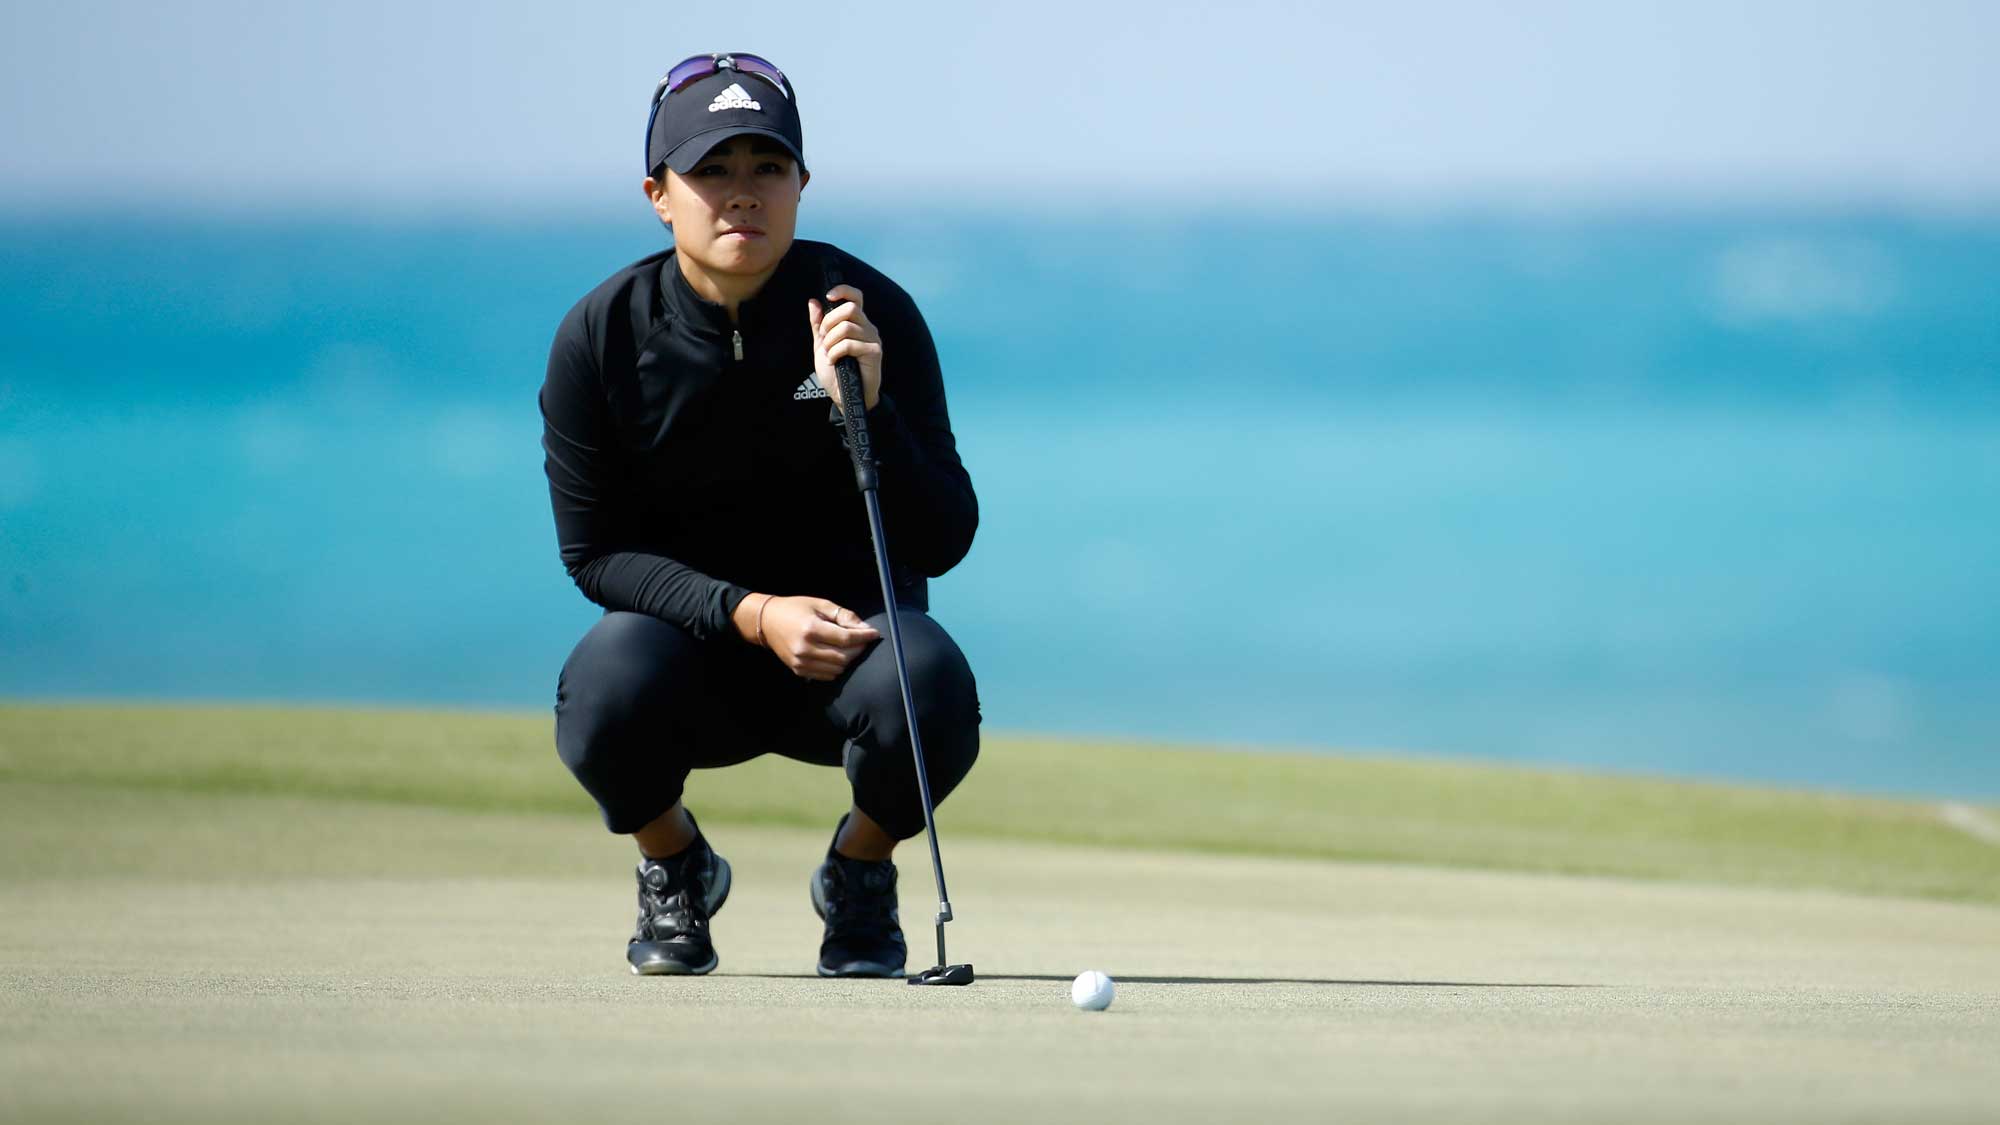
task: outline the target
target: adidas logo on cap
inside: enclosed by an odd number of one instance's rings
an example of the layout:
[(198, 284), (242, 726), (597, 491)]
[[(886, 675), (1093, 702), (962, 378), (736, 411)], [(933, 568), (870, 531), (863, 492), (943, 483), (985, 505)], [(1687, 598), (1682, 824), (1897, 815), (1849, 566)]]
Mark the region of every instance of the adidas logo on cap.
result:
[(731, 109), (746, 109), (761, 112), (761, 104), (749, 95), (740, 84), (733, 83), (712, 100), (707, 108), (710, 113)]
[(818, 385), (814, 377), (808, 376), (794, 392), (792, 396), (795, 401), (802, 401), (810, 399), (825, 399), (830, 397), (827, 392)]

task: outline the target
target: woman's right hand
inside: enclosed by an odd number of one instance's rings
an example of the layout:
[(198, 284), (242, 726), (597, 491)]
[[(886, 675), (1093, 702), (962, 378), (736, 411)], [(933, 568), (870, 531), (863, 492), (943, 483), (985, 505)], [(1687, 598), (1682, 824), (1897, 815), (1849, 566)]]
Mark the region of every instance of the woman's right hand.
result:
[(873, 643), (881, 638), (881, 632), (864, 622), (855, 612), (826, 599), (806, 596), (773, 597), (760, 609), (763, 640), (776, 657), (797, 675), (809, 680), (834, 680)]

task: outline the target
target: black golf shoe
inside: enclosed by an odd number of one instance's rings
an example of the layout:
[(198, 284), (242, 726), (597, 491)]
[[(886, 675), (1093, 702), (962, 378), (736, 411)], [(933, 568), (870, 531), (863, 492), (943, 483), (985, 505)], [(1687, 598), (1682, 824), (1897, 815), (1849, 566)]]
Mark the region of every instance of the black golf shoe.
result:
[(811, 898), (815, 911), (825, 922), (817, 972), (824, 977), (903, 977), (905, 972), (906, 945), (899, 921), (896, 888), (897, 871), (893, 861), (866, 861), (840, 856), (830, 844), (826, 858), (814, 874), (811, 884)]
[(628, 944), (628, 959), (633, 973), (644, 975), (697, 975), (709, 973), (719, 962), (709, 934), (709, 918), (722, 907), (730, 891), (731, 873), (727, 861), (713, 851), (699, 833), (694, 844), (677, 855), (660, 861), (643, 856), (637, 870), (639, 911), (635, 932)]

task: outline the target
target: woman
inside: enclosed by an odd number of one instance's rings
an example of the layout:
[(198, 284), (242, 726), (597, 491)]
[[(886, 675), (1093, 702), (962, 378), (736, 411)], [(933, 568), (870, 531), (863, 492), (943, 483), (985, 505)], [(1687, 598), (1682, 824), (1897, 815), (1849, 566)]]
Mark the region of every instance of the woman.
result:
[(831, 245), (794, 239), (798, 203), (808, 178), (794, 90), (778, 68), (752, 55), (697, 55), (675, 66), (657, 88), (647, 129), (645, 194), (675, 244), (615, 273), (573, 307), (557, 330), (541, 395), (547, 472), (563, 564), (584, 594), (607, 611), (572, 651), (558, 682), (555, 710), (558, 754), (600, 806), (610, 831), (632, 835), (639, 849), (639, 920), (627, 956), (636, 974), (702, 974), (719, 963), (707, 926), (728, 895), (731, 874), (681, 801), (689, 770), (732, 765), (769, 752), (846, 770), (854, 797), (811, 881), (811, 902), (826, 922), (817, 969), (822, 976), (902, 976), (905, 962), (892, 849), (925, 827), (897, 676), (865, 516), (839, 426), (844, 408), (832, 365), (845, 356), (859, 361), (919, 729), (933, 798), (941, 802), (968, 772), (978, 752), (979, 707), (973, 673), (953, 640), (928, 614), (927, 582), (965, 557), (977, 524), (977, 499), (954, 446), (935, 349), (915, 304), (888, 278)]

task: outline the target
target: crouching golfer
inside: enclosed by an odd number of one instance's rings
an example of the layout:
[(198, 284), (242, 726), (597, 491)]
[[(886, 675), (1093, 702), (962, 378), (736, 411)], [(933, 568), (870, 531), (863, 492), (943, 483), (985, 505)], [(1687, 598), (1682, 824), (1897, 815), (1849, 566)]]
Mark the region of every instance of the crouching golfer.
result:
[(806, 171), (798, 106), (790, 82), (768, 61), (742, 54), (695, 56), (673, 67), (656, 92), (647, 134), (645, 192), (674, 245), (620, 270), (574, 305), (557, 330), (541, 395), (545, 461), (563, 564), (584, 595), (607, 610), (570, 653), (557, 684), (555, 738), (560, 757), (600, 806), (609, 829), (637, 841), (639, 918), (626, 955), (638, 974), (704, 974), (719, 964), (708, 923), (730, 893), (730, 867), (703, 836), (682, 798), (691, 769), (731, 766), (769, 752), (846, 771), (853, 798), (810, 882), (810, 903), (825, 921), (817, 971), (824, 976), (902, 977), (907, 953), (897, 911), (895, 845), (922, 832), (924, 819), (866, 515), (843, 439), (835, 360), (859, 362), (922, 745), (933, 795), (941, 801), (969, 771), (978, 752), (979, 707), (972, 670), (951, 637), (929, 616), (926, 577), (944, 574), (967, 553), (977, 524), (976, 496), (956, 450), (934, 345), (913, 300), (885, 276), (833, 246), (793, 238)]

